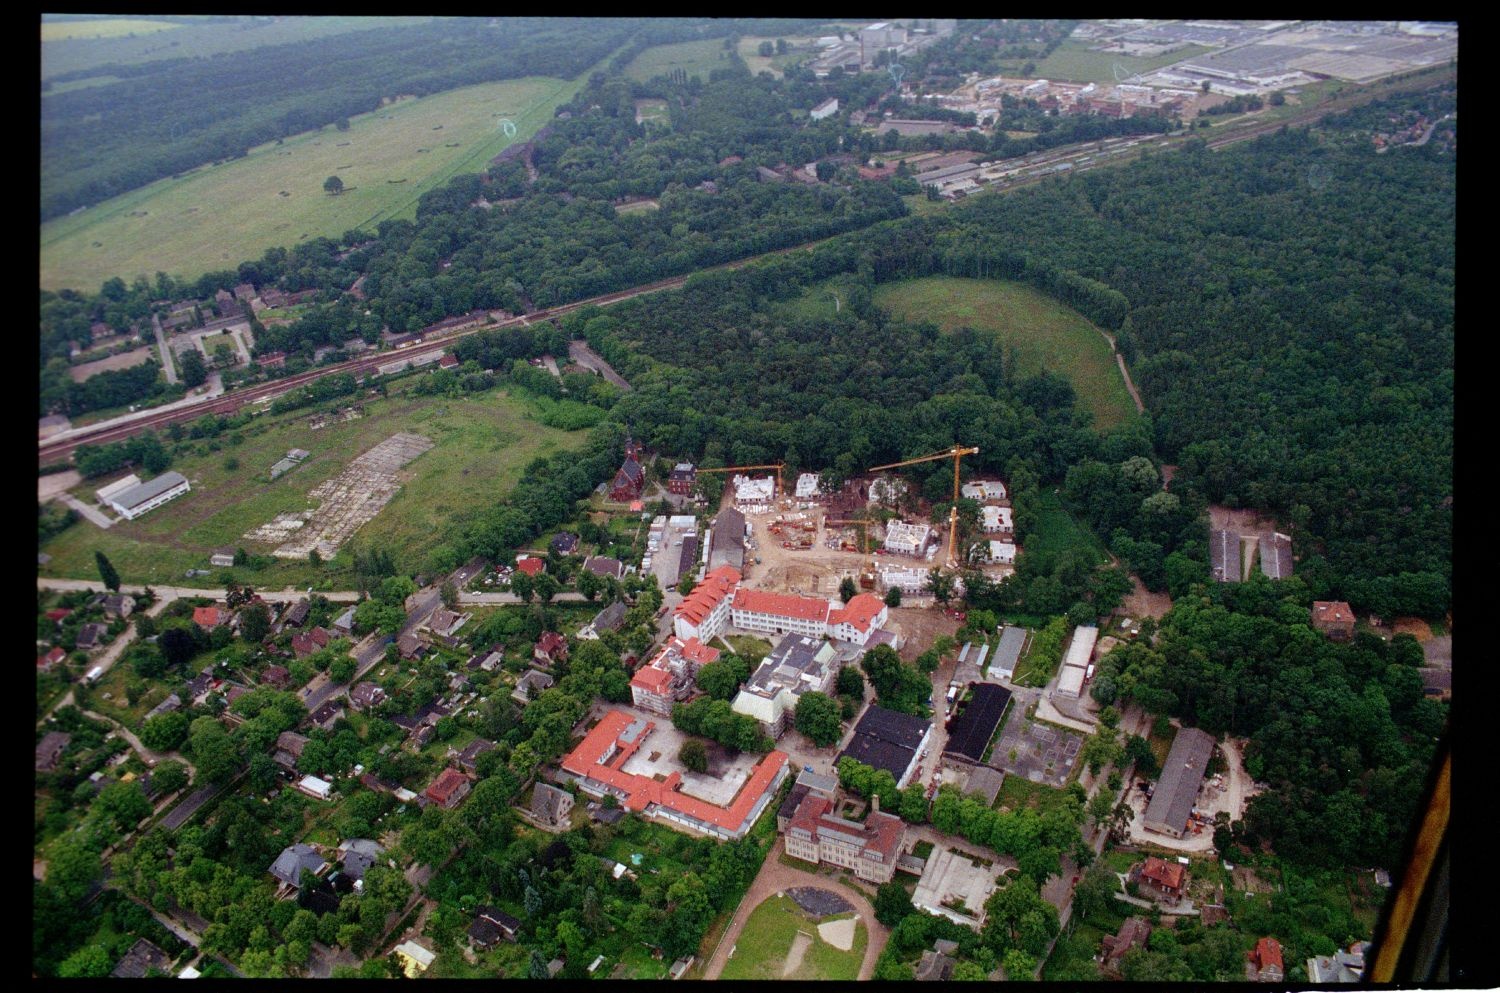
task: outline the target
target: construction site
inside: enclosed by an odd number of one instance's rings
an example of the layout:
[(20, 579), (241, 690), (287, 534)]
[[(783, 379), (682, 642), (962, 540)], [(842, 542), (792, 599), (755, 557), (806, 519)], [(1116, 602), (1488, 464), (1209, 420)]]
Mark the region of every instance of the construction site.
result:
[(427, 437), (403, 432), (394, 435), (358, 456), (341, 473), (308, 491), (308, 500), (318, 502), (317, 508), (300, 513), (280, 514), (273, 521), (244, 533), (247, 540), (269, 543), (280, 542), (271, 554), (279, 558), (304, 559), (314, 550), (325, 559), (333, 556), (341, 545), (361, 526), (374, 518), (398, 492), (402, 482), (401, 469), (434, 446)]

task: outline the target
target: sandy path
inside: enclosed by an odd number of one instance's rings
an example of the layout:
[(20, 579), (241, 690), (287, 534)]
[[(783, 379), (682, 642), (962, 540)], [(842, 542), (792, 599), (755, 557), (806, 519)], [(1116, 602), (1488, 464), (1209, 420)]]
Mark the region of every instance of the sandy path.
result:
[(811, 937), (805, 932), (799, 930), (795, 936), (782, 971), (782, 978), (787, 978), (794, 974), (801, 964), (808, 948), (812, 942)]

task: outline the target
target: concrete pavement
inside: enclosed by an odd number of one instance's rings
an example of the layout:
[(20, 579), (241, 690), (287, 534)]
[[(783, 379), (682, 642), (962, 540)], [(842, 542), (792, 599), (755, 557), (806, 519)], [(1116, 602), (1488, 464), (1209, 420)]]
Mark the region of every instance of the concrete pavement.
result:
[(59, 500), (88, 520), (102, 529), (109, 529), (115, 521), (107, 517), (95, 507), (89, 506), (67, 492), (56, 494), (55, 499)]

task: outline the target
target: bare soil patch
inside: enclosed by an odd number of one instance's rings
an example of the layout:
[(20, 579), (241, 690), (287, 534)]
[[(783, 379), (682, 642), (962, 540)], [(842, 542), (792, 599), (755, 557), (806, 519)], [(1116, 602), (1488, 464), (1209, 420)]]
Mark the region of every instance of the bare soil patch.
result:
[(1211, 528), (1227, 530), (1241, 534), (1268, 534), (1282, 529), (1270, 518), (1261, 516), (1261, 511), (1249, 508), (1233, 509), (1219, 505), (1209, 505)]
[(794, 974), (801, 965), (805, 954), (812, 942), (811, 936), (802, 931), (798, 931), (794, 938), (783, 968), (782, 977), (785, 978)]
[(144, 363), (152, 358), (152, 350), (148, 347), (142, 347), (71, 367), (68, 372), (72, 381), (80, 383), (101, 372), (127, 369)]
[(1168, 593), (1154, 593), (1146, 589), (1139, 578), (1132, 574), (1133, 589), (1124, 599), (1121, 606), (1117, 612), (1132, 618), (1152, 617), (1159, 620), (1171, 607), (1172, 603)]
[(1421, 618), (1409, 617), (1396, 618), (1392, 627), (1394, 634), (1410, 634), (1420, 642), (1425, 642), (1433, 637), (1431, 629), (1427, 622)]

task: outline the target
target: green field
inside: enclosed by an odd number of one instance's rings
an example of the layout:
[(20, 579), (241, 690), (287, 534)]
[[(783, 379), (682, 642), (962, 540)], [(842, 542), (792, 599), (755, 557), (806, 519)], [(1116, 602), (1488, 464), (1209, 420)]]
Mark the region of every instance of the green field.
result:
[(1032, 78), (1078, 82), (1117, 82), (1116, 66), (1122, 70), (1119, 77), (1144, 73), (1214, 50), (1201, 46), (1191, 46), (1161, 55), (1150, 57), (1135, 57), (1114, 53), (1090, 51), (1087, 43), (1070, 39), (1065, 41), (1045, 59), (1036, 63)]
[(1044, 487), (1040, 495), (1038, 521), (1035, 530), (1027, 536), (1025, 547), (1028, 554), (1054, 558), (1072, 549), (1084, 560), (1096, 563), (1104, 561), (1107, 556), (1101, 541), (1064, 507), (1060, 495)]
[[(818, 936), (817, 925), (820, 921), (805, 913), (788, 897), (777, 895), (766, 899), (751, 914), (738, 938), (737, 949), (725, 965), (720, 978), (725, 980), (780, 979), (852, 981), (857, 978), (868, 939), (867, 930), (863, 922), (857, 922), (852, 950), (844, 952), (825, 942)], [(813, 938), (798, 967), (784, 976), (783, 971), (798, 930)], [(845, 914), (824, 918), (824, 922), (855, 916)]]
[[(581, 83), (532, 76), (525, 79), (467, 87), (419, 99), (407, 99), (350, 119), (350, 129), (343, 133), (330, 126), (274, 144), (258, 146), (243, 159), (193, 170), (179, 179), (168, 178), (41, 226), (40, 288), (92, 291), (113, 275), (127, 280), (161, 270), (188, 280), (212, 269), (230, 269), (276, 245), (289, 246), (313, 236), (337, 237), (354, 228), (372, 231), (381, 220), (414, 217), (419, 197), (461, 173), (480, 172), (494, 156), (513, 142), (526, 140), (551, 119), (555, 106), (572, 98)], [(346, 188), (338, 197), (323, 192), (323, 181), (338, 174)], [(514, 139), (499, 130), (499, 120), (508, 119), (518, 127)]]
[[(813, 36), (782, 36), (792, 49), (784, 54), (765, 57), (758, 54), (759, 45), (764, 41), (770, 41), (774, 44), (777, 38), (757, 37), (740, 38), (737, 47), (737, 52), (746, 63), (753, 76), (763, 71), (769, 71), (774, 77), (780, 78), (785, 67), (797, 64), (811, 57), (813, 44), (817, 38)], [(801, 51), (797, 50), (797, 46), (801, 46)]]
[(994, 332), (1002, 346), (1015, 349), (1017, 371), (1028, 375), (1046, 368), (1068, 377), (1083, 407), (1093, 414), (1095, 428), (1105, 431), (1133, 419), (1135, 410), (1107, 341), (1085, 318), (1040, 291), (1016, 282), (945, 277), (929, 277), (880, 285), (874, 292), (875, 303), (906, 319), (932, 321), (945, 330), (966, 326)]
[(46, 22), (41, 25), (41, 38), (43, 42), (77, 39), (110, 38), (153, 33), (182, 27), (176, 22), (126, 18), (104, 18), (96, 20), (57, 22)]
[(711, 70), (728, 67), (727, 52), (722, 39), (706, 39), (704, 40), (657, 46), (647, 49), (635, 58), (624, 70), (626, 77), (643, 82), (674, 69), (681, 68), (691, 77), (698, 74), (706, 84)]
[[(205, 569), (213, 547), (245, 545), (251, 553), (268, 554), (273, 546), (254, 546), (241, 535), (281, 513), (305, 509), (309, 489), (340, 472), (351, 459), (399, 431), (417, 432), (437, 444), (405, 467), (406, 482), (394, 499), (353, 535), (354, 543), (389, 549), (400, 572), (411, 572), (423, 567), (428, 551), (448, 537), (454, 521), (506, 495), (530, 460), (582, 445), (587, 432), (566, 432), (541, 425), (528, 401), (498, 390), (459, 399), (410, 396), (393, 391), (390, 398), (361, 400), (365, 416), (312, 429), (307, 411), (258, 418), (237, 446), (220, 437), (221, 450), (177, 457), (171, 466), (191, 480), (192, 491), (132, 522), (122, 522), (105, 531), (81, 520), (43, 547), (53, 558), (38, 575), (96, 579), (95, 549), (104, 551), (126, 582), (182, 582), (187, 568)], [(237, 578), (261, 587), (320, 585), (325, 589), (346, 588), (351, 579), (351, 559), (347, 543), (336, 558), (319, 568), (302, 561), (280, 561), (258, 572), (237, 568)], [(311, 458), (271, 483), (268, 468), (294, 446), (308, 450)], [(76, 487), (74, 492), (90, 503), (102, 479)], [(231, 456), (239, 461), (237, 471), (224, 468)]]

